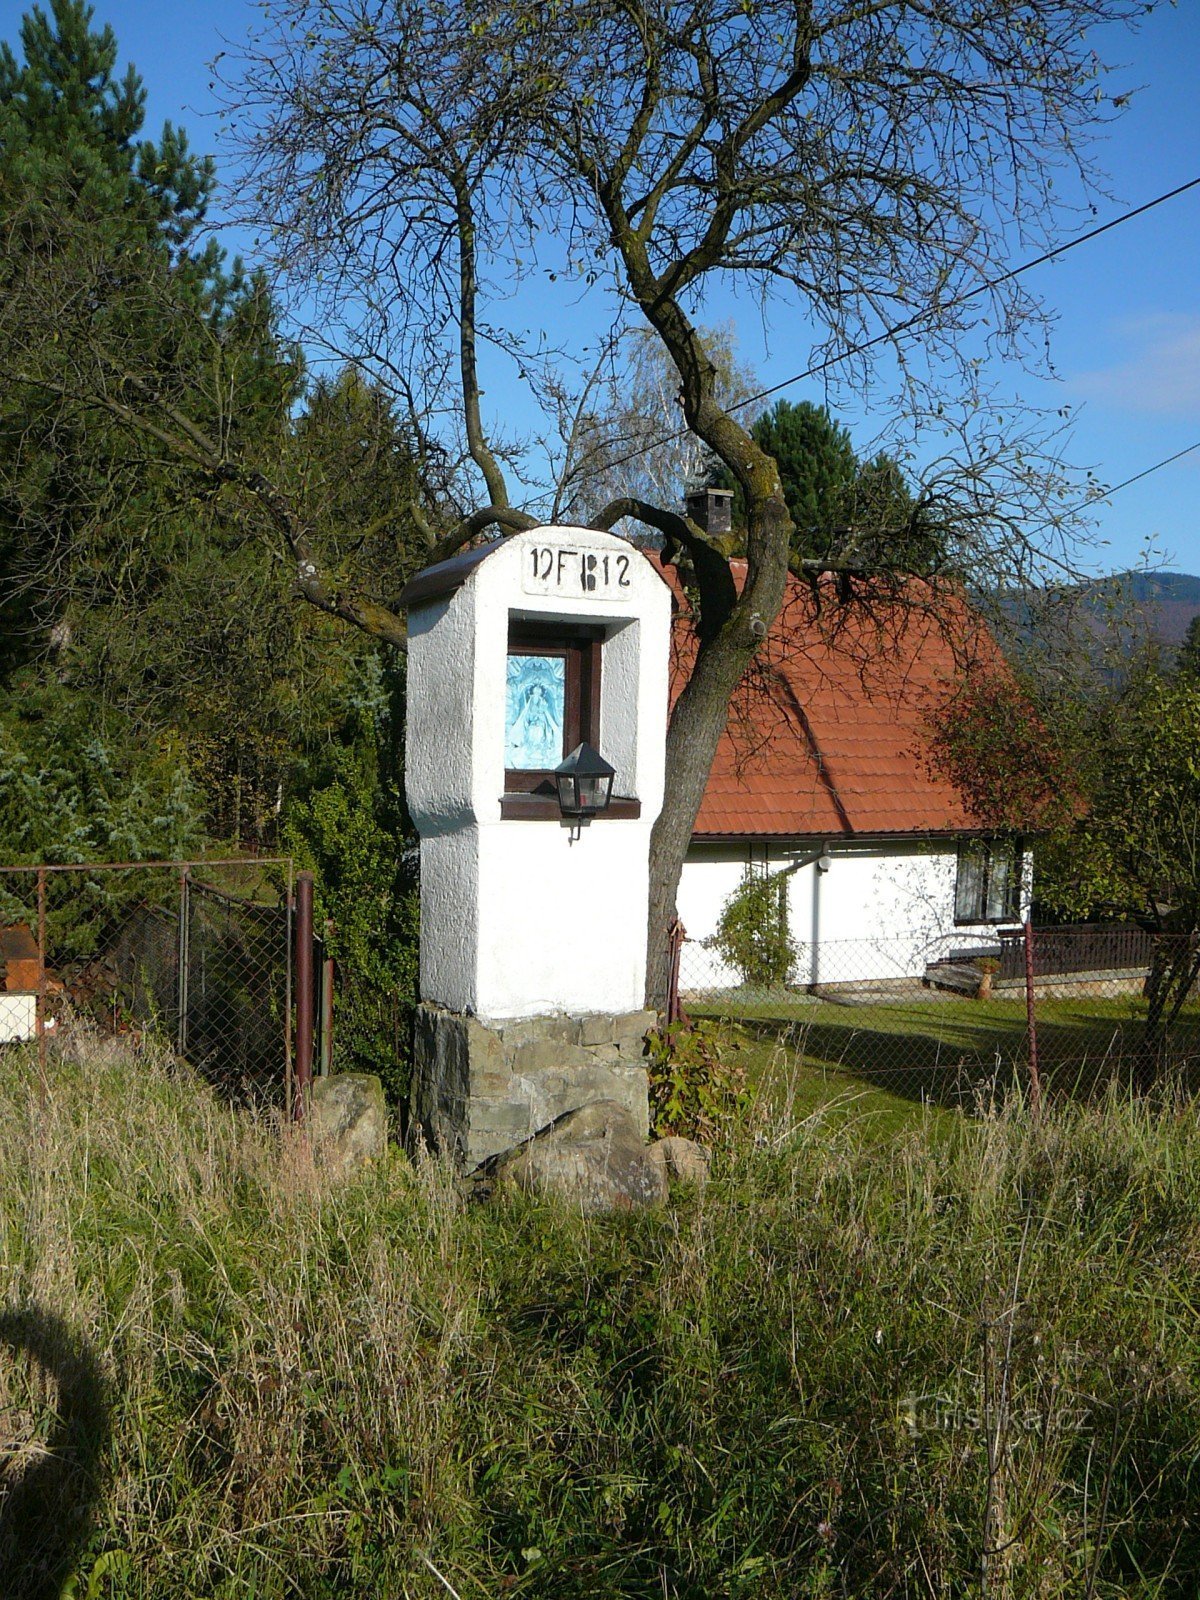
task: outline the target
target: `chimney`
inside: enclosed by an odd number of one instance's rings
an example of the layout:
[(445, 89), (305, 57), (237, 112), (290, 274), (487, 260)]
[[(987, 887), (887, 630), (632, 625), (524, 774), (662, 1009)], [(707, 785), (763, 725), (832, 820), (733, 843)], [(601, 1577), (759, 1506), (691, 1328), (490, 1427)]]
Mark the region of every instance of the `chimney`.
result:
[(685, 503), (689, 518), (710, 535), (727, 535), (731, 530), (733, 491), (724, 489), (707, 487), (694, 491), (686, 496)]

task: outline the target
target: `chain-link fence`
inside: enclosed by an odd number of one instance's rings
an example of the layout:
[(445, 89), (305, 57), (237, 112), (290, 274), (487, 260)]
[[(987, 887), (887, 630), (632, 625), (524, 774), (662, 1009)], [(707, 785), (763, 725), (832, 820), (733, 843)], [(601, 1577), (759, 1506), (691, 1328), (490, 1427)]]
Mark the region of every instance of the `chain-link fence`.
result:
[(70, 1014), (83, 1015), (108, 1034), (157, 1033), (222, 1092), (238, 1100), (290, 1106), (293, 1057), (293, 870), (289, 859), (228, 862), (0, 867), (0, 1043), (51, 1036)]
[(747, 950), (740, 965), (712, 941), (681, 940), (678, 959), (678, 1003), (689, 1017), (716, 1019), (788, 1043), (801, 1070), (820, 1075), (836, 1086), (872, 1085), (909, 1100), (949, 1104), (971, 1102), (1018, 1084), (1028, 1093), (1091, 1092), (1114, 1076), (1142, 1089), (1165, 1079), (1200, 1089), (1200, 938), (1149, 933), (1137, 927), (1085, 925), (942, 934), (932, 939), (915, 931), (792, 947), (785, 979), (773, 979)]

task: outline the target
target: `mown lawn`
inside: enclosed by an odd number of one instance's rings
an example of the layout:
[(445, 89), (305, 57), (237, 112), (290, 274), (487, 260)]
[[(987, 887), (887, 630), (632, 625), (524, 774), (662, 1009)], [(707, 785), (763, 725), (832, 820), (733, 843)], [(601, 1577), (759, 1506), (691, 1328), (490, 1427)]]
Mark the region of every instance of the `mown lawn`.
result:
[[(735, 992), (689, 1006), (690, 1015), (718, 1018), (734, 1027), (737, 1049), (752, 1080), (760, 1080), (770, 1063), (773, 1079), (786, 1082), (800, 1112), (850, 1096), (860, 1116), (883, 1116), (888, 1126), (916, 1106), (960, 1107), (1028, 1083), (1029, 1039), (1024, 999), (982, 1001), (935, 996), (890, 1001), (814, 1000), (789, 994), (741, 996)], [(1111, 1078), (1127, 1077), (1144, 1035), (1145, 1003), (1138, 997), (1039, 1000), (1036, 1013), (1038, 1057), (1046, 1091), (1090, 1093)], [(1171, 1068), (1200, 1083), (1200, 1005), (1189, 1005), (1170, 1034)]]

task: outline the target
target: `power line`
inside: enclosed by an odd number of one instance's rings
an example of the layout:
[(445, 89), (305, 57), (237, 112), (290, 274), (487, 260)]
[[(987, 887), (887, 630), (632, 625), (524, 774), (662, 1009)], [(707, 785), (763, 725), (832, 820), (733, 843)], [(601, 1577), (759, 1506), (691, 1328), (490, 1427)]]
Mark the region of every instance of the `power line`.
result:
[(1090, 496), (1069, 509), (1073, 512), (1109, 499), (1113, 495), (1188, 455), (1200, 449), (1200, 439), (1192, 444), (1155, 463), (1097, 494)]
[[(929, 307), (865, 340), (833, 354), (799, 372), (759, 391), (730, 407), (734, 412), (760, 402), (797, 383), (821, 374), (842, 362), (864, 353), (913, 329), (934, 314), (952, 310), (1074, 250), (1176, 198), (1200, 186), (1199, 175), (1023, 263), (977, 285), (934, 307)], [(575, 480), (578, 484), (633, 461), (650, 450), (686, 437), (691, 430), (682, 427), (610, 461)], [(535, 502), (531, 499), (519, 508), (526, 509)], [(1128, 485), (1122, 484), (1108, 492), (1113, 493)]]
[[(1040, 266), (1048, 263), (1200, 185), (1200, 177), (1196, 177), (1090, 230), (960, 294), (936, 308), (939, 312), (951, 310)], [(840, 362), (870, 349), (909, 330), (932, 315), (935, 308), (928, 308), (859, 344), (825, 359), (795, 376), (785, 379), (738, 403), (736, 410), (764, 399), (786, 387), (827, 370)]]

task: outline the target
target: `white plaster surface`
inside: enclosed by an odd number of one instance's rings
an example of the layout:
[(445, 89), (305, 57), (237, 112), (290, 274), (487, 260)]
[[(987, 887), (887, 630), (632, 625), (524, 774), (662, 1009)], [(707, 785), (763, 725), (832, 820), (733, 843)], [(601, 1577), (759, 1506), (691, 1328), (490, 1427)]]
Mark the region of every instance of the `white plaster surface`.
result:
[(472, 750), (470, 740), (453, 736), (456, 730), (470, 726), (473, 686), (475, 593), (469, 583), (451, 597), (409, 610), (408, 627), (406, 746), (406, 794), (409, 811), (422, 838), (471, 823), (472, 819)]
[(644, 997), (650, 823), (644, 820), (595, 821), (572, 844), (562, 823), (501, 821), (481, 829), (480, 855), (478, 1009), (485, 1018), (533, 1016), (555, 1012), (619, 1012), (639, 1009)]
[[(507, 538), (450, 596), (410, 610), (406, 787), (409, 810), (421, 836), (421, 998), (494, 1021), (556, 1012), (627, 1011), (640, 1007), (644, 990), (649, 836), (663, 800), (671, 594), (653, 566), (623, 539), (580, 528), (541, 528)], [(641, 801), (640, 819), (597, 817), (574, 844), (558, 816), (542, 821), (502, 819), (507, 642), (512, 619), (594, 623), (603, 627), (599, 750), (616, 768), (613, 793)], [(628, 581), (587, 595), (570, 588), (579, 552), (593, 553)], [(563, 588), (540, 592), (530, 573), (534, 550), (565, 550)]]
[[(928, 961), (995, 941), (996, 928), (989, 924), (955, 924), (954, 915), (957, 849), (944, 843), (900, 840), (871, 843), (830, 841), (831, 866), (823, 873), (812, 864), (799, 868), (786, 880), (790, 931), (800, 949), (791, 979), (798, 984), (868, 982), (923, 975)], [(776, 872), (796, 858), (819, 852), (825, 840), (793, 844), (693, 844), (684, 865), (677, 902), (688, 937), (681, 964), (682, 987), (736, 987), (742, 982), (739, 972), (701, 944), (715, 932), (725, 901), (741, 882), (749, 859)], [(1027, 851), (1023, 877), (1022, 915), (1029, 904), (1033, 863)]]
[(421, 908), (420, 985), (422, 998), (430, 999), (460, 1013), (477, 1008), (477, 992), (479, 836), (476, 826), (469, 824), (421, 838), (420, 904)]
[(0, 993), (0, 1044), (32, 1039), (36, 1032), (36, 1014), (37, 996), (31, 993)]

